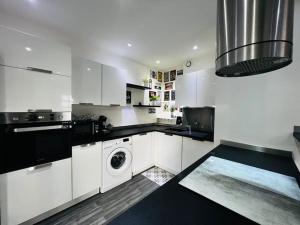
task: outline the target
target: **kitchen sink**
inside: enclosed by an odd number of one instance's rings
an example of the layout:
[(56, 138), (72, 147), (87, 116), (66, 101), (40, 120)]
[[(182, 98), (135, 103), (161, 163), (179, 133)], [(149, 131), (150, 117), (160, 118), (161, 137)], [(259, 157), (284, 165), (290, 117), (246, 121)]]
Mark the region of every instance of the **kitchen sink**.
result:
[(189, 129), (186, 127), (174, 127), (170, 128), (166, 129), (166, 130), (180, 132), (188, 131)]

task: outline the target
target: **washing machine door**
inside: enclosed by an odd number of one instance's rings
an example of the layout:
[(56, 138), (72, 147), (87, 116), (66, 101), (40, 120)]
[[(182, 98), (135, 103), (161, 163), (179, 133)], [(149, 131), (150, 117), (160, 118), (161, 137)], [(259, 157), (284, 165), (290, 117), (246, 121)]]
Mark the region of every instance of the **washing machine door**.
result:
[(125, 172), (126, 171), (131, 168), (132, 159), (132, 155), (130, 151), (128, 149), (124, 148), (118, 148), (111, 152), (111, 153), (107, 159), (106, 166), (107, 164), (107, 170), (111, 176), (118, 176)]

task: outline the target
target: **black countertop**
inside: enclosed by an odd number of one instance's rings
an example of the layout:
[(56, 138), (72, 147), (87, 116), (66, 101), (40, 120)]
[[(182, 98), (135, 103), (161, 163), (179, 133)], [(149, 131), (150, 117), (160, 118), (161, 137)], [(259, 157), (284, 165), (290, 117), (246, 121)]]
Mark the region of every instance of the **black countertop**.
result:
[(193, 131), (190, 133), (187, 131), (181, 132), (169, 130), (168, 129), (176, 126), (174, 125), (152, 124), (144, 124), (140, 125), (136, 125), (123, 127), (117, 127), (113, 129), (111, 133), (107, 134), (104, 134), (96, 136), (90, 136), (79, 138), (74, 139), (72, 144), (73, 146), (90, 143), (92, 142), (103, 141), (111, 140), (130, 136), (143, 133), (152, 132), (156, 131), (166, 133), (192, 138), (196, 140), (202, 141), (206, 140), (209, 141), (213, 141), (213, 133), (202, 132), (198, 131)]
[(221, 145), (219, 146), (206, 155), (151, 194), (143, 200), (131, 208), (109, 223), (111, 225), (197, 225), (204, 224), (241, 225), (256, 224), (256, 223), (218, 204), (192, 191), (185, 188), (178, 183), (193, 170), (207, 159), (211, 155), (248, 165), (272, 171), (286, 175), (295, 177), (300, 184), (300, 175), (292, 158), (277, 156), (259, 152)]

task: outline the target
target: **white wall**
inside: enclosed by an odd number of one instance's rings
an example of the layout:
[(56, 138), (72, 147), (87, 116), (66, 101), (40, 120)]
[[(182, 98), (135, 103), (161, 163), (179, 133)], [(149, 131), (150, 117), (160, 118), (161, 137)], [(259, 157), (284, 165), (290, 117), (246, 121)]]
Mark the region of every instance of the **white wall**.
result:
[(155, 114), (148, 114), (148, 109), (141, 108), (127, 107), (119, 107), (97, 106), (91, 106), (73, 105), (72, 108), (73, 114), (78, 115), (91, 114), (95, 115), (94, 119), (98, 119), (99, 115), (104, 115), (108, 118), (107, 122), (112, 124), (114, 127), (119, 126), (124, 126), (149, 123), (154, 123), (156, 122), (156, 118)]
[(236, 78), (217, 78), (215, 137), (216, 141), (223, 139), (249, 144), (257, 145), (285, 150), (293, 151), (298, 168), (300, 168), (300, 151), (297, 147), (296, 142), (292, 135), (294, 125), (300, 125), (300, 28), (300, 2), (295, 0), (294, 49), (294, 62), (289, 66), (279, 70), (264, 74), (255, 76)]
[[(82, 40), (76, 39), (76, 37), (71, 37), (64, 33), (50, 28), (39, 25), (37, 21), (27, 21), (21, 18), (12, 17), (6, 14), (0, 13), (0, 26), (4, 26), (37, 36), (46, 39), (61, 43), (70, 46), (72, 51), (72, 55), (75, 56), (84, 58), (119, 68), (126, 69), (129, 75), (126, 79), (126, 82), (130, 83), (141, 84), (143, 79), (150, 76), (150, 68), (132, 60), (120, 56), (106, 50), (92, 45)], [(114, 125), (126, 125), (140, 123), (156, 122), (155, 121), (152, 114), (148, 114), (147, 109), (134, 109), (117, 107), (111, 110), (112, 113), (107, 115), (114, 123)], [(102, 112), (102, 108), (96, 106), (92, 108), (86, 106), (86, 110), (80, 110), (84, 112), (91, 110), (91, 112)], [(76, 111), (79, 108), (75, 107)], [(78, 112), (74, 111), (77, 115)], [(122, 118), (125, 121), (121, 121)]]
[[(214, 68), (215, 66), (215, 49), (211, 49), (211, 51), (206, 51), (208, 52), (203, 53), (197, 57), (191, 59), (192, 64), (191, 67), (186, 67), (186, 61), (182, 66), (184, 69), (184, 74), (194, 72), (211, 68)], [(213, 36), (212, 38), (214, 38)]]

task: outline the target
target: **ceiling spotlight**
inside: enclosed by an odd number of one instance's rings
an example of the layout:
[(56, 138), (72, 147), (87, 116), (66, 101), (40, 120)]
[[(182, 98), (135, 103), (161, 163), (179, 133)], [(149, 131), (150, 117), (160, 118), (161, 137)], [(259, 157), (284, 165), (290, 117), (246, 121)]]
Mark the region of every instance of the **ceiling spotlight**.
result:
[(87, 68), (87, 71), (91, 71), (91, 68)]
[(25, 50), (29, 52), (33, 50), (29, 47), (25, 47)]
[(160, 64), (160, 61), (158, 60), (155, 61), (157, 62), (155, 63)]
[(132, 47), (132, 44), (131, 43), (127, 43), (128, 47)]
[(193, 50), (197, 50), (198, 48), (197, 44), (196, 46), (195, 44), (193, 47)]

